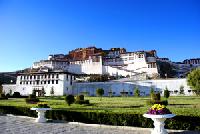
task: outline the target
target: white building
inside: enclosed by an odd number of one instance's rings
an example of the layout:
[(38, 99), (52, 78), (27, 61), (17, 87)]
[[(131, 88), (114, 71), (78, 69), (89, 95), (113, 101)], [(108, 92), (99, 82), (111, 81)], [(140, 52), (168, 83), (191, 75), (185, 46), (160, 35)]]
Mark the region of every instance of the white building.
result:
[(48, 68), (53, 70), (57, 69), (56, 70), (60, 69), (66, 71), (77, 74), (108, 74), (112, 76), (124, 76), (124, 77), (128, 76), (133, 77), (137, 75), (143, 74), (145, 73), (147, 77), (152, 77), (156, 75), (160, 75), (158, 73), (158, 68), (156, 62), (157, 57), (156, 52), (155, 50), (149, 51), (124, 52), (126, 51), (122, 49), (116, 49), (112, 48), (114, 49), (108, 50), (107, 55), (103, 56), (103, 57), (97, 54), (98, 55), (93, 55), (83, 60), (73, 60), (68, 57), (65, 55), (60, 54), (56, 55), (49, 55), (48, 60), (42, 60), (38, 62), (34, 62), (32, 68)]
[(20, 92), (21, 95), (27, 95), (32, 94), (33, 90), (35, 90), (37, 96), (41, 96), (42, 94), (42, 90), (44, 90), (46, 94), (45, 95), (45, 96), (49, 96), (51, 95), (50, 93), (52, 89), (54, 91), (54, 95), (59, 95), (70, 94), (74, 80), (75, 80), (75, 75), (67, 72), (38, 72), (36, 73), (27, 73), (19, 74), (17, 77), (15, 92)]

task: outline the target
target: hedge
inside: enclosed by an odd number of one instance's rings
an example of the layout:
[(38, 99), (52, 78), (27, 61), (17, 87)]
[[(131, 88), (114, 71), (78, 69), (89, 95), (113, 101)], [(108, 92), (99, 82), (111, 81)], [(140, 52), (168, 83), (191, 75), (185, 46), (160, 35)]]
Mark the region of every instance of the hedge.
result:
[[(109, 125), (128, 126), (151, 128), (153, 127), (153, 121), (150, 119), (146, 118), (141, 114), (125, 114), (121, 113), (121, 114), (117, 113), (95, 112), (80, 112), (76, 111), (60, 110), (50, 110), (52, 111), (47, 111), (46, 117), (50, 119), (57, 120), (63, 120), (71, 122), (80, 122), (94, 124), (105, 124)], [(179, 115), (165, 121), (165, 128), (169, 129), (186, 130), (196, 130), (200, 131), (200, 117), (184, 116)], [(0, 106), (0, 113), (8, 114), (21, 115), (34, 117), (38, 117), (36, 111), (33, 111), (26, 107), (3, 106), (2, 106)]]

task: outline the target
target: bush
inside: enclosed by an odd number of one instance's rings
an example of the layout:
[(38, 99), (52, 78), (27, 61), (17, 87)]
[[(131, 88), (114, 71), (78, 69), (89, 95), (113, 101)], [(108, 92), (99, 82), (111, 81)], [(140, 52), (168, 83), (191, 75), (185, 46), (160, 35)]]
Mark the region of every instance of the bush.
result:
[(98, 96), (102, 97), (104, 93), (104, 90), (102, 88), (98, 88), (96, 91), (97, 96)]
[(168, 105), (168, 101), (166, 100), (161, 101), (159, 100), (148, 100), (147, 99), (146, 104), (149, 105), (159, 104), (167, 106)]
[(36, 96), (35, 94), (31, 94), (27, 97), (29, 98), (25, 98), (26, 103), (31, 103), (31, 104), (39, 102), (39, 100)]
[(155, 93), (151, 95), (151, 100), (156, 101), (160, 101), (160, 97), (161, 99), (160, 94), (161, 93)]
[(76, 101), (83, 100), (84, 100), (84, 95), (80, 95), (76, 96)]
[(74, 103), (75, 100), (73, 95), (67, 95), (65, 98), (66, 103), (70, 106), (73, 102)]
[(7, 98), (10, 98), (10, 94), (8, 92), (6, 95)]
[[(46, 112), (46, 117), (50, 119), (57, 120), (62, 120), (70, 122), (70, 121), (87, 123), (92, 124), (100, 124), (113, 125), (124, 126), (124, 125), (129, 126), (140, 127), (151, 128), (153, 127), (153, 123), (152, 119), (144, 118), (142, 114), (137, 114), (125, 113), (127, 114), (119, 113), (112, 113), (92, 112), (81, 112), (65, 110), (52, 110)], [(194, 116), (188, 116), (178, 115), (170, 119), (166, 120), (165, 123), (165, 127), (166, 129), (185, 130), (193, 130), (200, 131), (200, 117)], [(26, 116), (37, 117), (37, 115), (36, 111), (33, 111), (29, 109), (31, 108), (12, 106), (0, 106), (0, 113), (7, 114), (22, 115)]]
[(5, 95), (5, 94), (1, 93), (0, 96), (0, 100), (4, 100), (9, 98)]
[(170, 93), (168, 89), (164, 90), (164, 96), (165, 98), (169, 98), (170, 94)]
[(139, 97), (140, 95), (140, 91), (138, 87), (137, 86), (134, 90), (134, 95), (135, 97)]
[(13, 95), (14, 98), (20, 98), (21, 97), (20, 92), (14, 92)]
[(89, 104), (89, 100), (77, 100), (76, 99), (75, 104), (81, 104), (79, 105), (85, 104)]

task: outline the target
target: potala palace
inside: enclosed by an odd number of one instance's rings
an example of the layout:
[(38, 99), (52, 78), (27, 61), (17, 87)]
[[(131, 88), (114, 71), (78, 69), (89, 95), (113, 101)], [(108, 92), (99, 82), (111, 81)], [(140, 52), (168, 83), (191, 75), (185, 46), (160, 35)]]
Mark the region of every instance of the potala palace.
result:
[[(15, 85), (3, 85), (4, 90), (7, 94), (11, 89), (13, 93), (14, 92), (19, 92), (23, 95), (31, 94), (34, 89), (38, 96), (43, 96), (42, 91), (45, 91), (45, 95), (49, 96), (51, 91), (54, 90), (54, 95), (74, 94), (75, 95), (83, 93), (87, 93), (88, 95), (95, 96), (95, 90), (98, 88), (104, 88), (106, 97), (111, 91), (115, 96), (119, 96), (121, 92), (126, 92), (127, 95), (133, 95), (133, 91), (135, 87), (139, 88), (142, 95), (148, 95), (152, 86), (156, 91), (162, 92), (166, 87), (170, 91), (172, 95), (177, 95), (179, 90), (180, 86), (184, 86), (184, 95), (192, 95), (191, 89), (187, 86), (185, 76), (191, 69), (195, 68), (200, 66), (200, 59), (188, 59), (181, 62), (172, 62), (167, 58), (162, 58), (158, 57), (155, 50), (143, 51), (127, 52), (125, 48), (112, 48), (109, 50), (104, 50), (100, 48), (92, 47), (87, 48), (79, 48), (71, 51), (67, 54), (57, 54), (49, 55), (47, 59), (41, 60), (33, 63), (32, 67), (24, 70), (18, 74), (17, 79)], [(88, 82), (86, 78), (87, 78), (94, 74), (111, 76), (116, 78), (115, 80), (104, 82)], [(166, 79), (167, 78), (177, 78), (175, 79)], [(176, 79), (182, 77), (184, 79)], [(165, 78), (164, 80), (160, 78)]]

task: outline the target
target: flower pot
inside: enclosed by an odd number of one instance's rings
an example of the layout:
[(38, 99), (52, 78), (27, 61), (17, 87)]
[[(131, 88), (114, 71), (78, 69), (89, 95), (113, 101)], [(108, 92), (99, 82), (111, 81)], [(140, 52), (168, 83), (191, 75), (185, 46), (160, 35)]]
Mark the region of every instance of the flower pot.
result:
[(53, 110), (50, 108), (31, 108), (31, 110), (36, 110), (37, 114), (38, 112), (38, 116), (35, 121), (36, 122), (42, 123), (46, 122), (45, 113), (47, 110)]
[(165, 114), (161, 115), (147, 114), (142, 115), (147, 118), (151, 118), (154, 122), (154, 128), (151, 134), (167, 134), (167, 132), (165, 128), (164, 127), (165, 123), (164, 122), (167, 118), (171, 118), (175, 116), (175, 114)]

